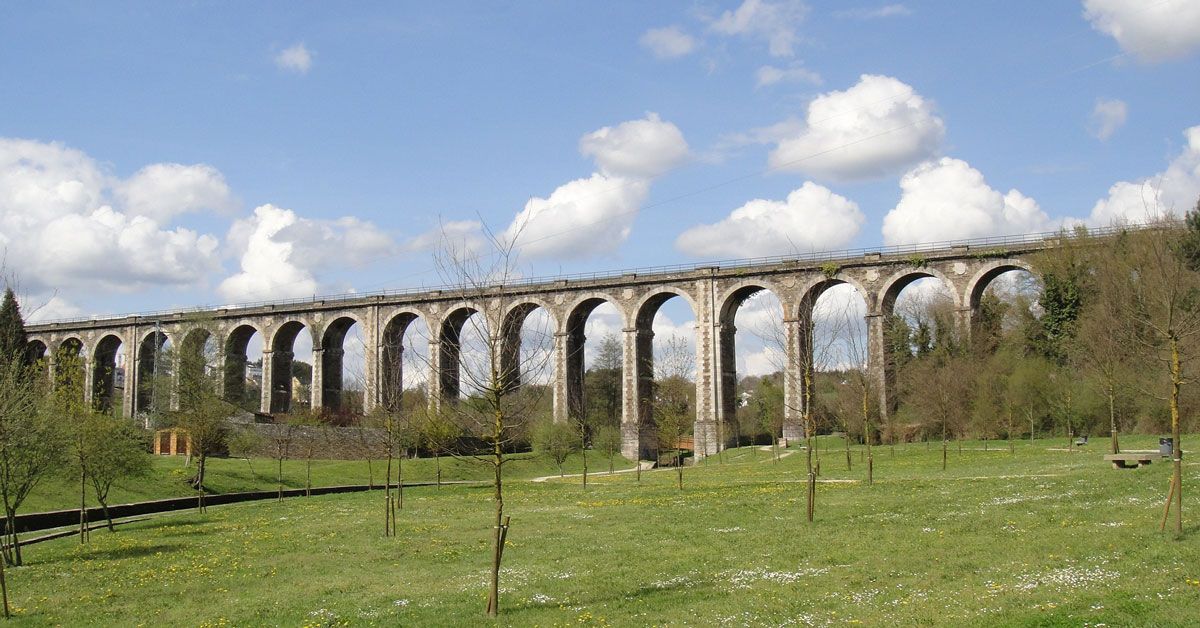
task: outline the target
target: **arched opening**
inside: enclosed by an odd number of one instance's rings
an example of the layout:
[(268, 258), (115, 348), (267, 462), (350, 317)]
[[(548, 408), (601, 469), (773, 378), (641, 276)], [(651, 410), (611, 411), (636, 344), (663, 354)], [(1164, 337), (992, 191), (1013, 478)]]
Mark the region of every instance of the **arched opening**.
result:
[(395, 411), (411, 404), (424, 404), (429, 370), (427, 366), (430, 335), (426, 321), (414, 312), (402, 312), (392, 317), (384, 327), (382, 339), (381, 372), (381, 400), (385, 409)]
[(903, 356), (890, 355), (903, 345), (897, 340), (906, 327), (913, 334), (912, 353), (926, 352), (937, 346), (953, 347), (964, 341), (966, 330), (962, 328), (954, 293), (944, 280), (924, 273), (914, 273), (896, 280), (882, 296), (881, 308), (888, 334), (895, 341), (888, 343), (888, 363), (893, 366), (903, 362)]
[(738, 289), (725, 300), (719, 313), (718, 365), (719, 393), (718, 439), (723, 447), (731, 443), (739, 446), (743, 441), (754, 444), (766, 438), (767, 443), (784, 435), (785, 419), (784, 379), (786, 372), (784, 317), (782, 305), (775, 294), (762, 285), (750, 285)]
[[(472, 307), (466, 306), (454, 310), (442, 321), (438, 336), (438, 367), (437, 372), (439, 397), (444, 401), (457, 402), (463, 393), (464, 370), (469, 372), (464, 375), (470, 384), (479, 384), (473, 377), (482, 374), (481, 365), (476, 363), (481, 359), (487, 359), (487, 335), (486, 322), (482, 314)], [(468, 364), (464, 365), (464, 353), (467, 357)], [(468, 388), (475, 388), (469, 384)]]
[(86, 349), (80, 338), (70, 337), (61, 342), (54, 355), (54, 386), (59, 389), (66, 388), (76, 392), (72, 393), (81, 401), (85, 398)]
[(361, 325), (353, 318), (344, 316), (336, 319), (327, 326), (323, 335), (320, 354), (321, 366), (321, 406), (326, 411), (340, 414), (361, 415), (364, 409), (366, 380), (364, 371), (365, 351)]
[(533, 384), (544, 388), (552, 374), (552, 359), (554, 326), (553, 321), (546, 310), (538, 304), (530, 302), (516, 305), (504, 315), (501, 327), (501, 345), (500, 370), (504, 393), (515, 393), (525, 385)]
[(304, 324), (298, 321), (288, 321), (280, 326), (273, 338), (270, 353), (264, 352), (264, 361), (270, 359), (270, 392), (269, 413), (286, 413), (306, 410), (311, 407), (313, 341), (312, 334)]
[(622, 376), (623, 370), (622, 321), (620, 313), (614, 305), (603, 297), (592, 297), (582, 301), (569, 312), (566, 323), (566, 384), (568, 417), (577, 421), (584, 417), (592, 430), (604, 427), (619, 428), (622, 414)]
[(263, 337), (255, 327), (248, 325), (240, 325), (230, 332), (225, 341), (223, 380), (222, 387), (224, 400), (250, 412), (260, 412), (262, 404), (263, 366)]
[(966, 300), (969, 307), (972, 345), (986, 352), (996, 351), (1001, 337), (1025, 322), (1031, 316), (1040, 315), (1039, 299), (1041, 292), (1041, 283), (1028, 266), (1004, 263), (996, 265), (980, 274), (969, 286)]
[(799, 344), (797, 354), (799, 362), (797, 389), (798, 404), (808, 419), (808, 428), (814, 435), (838, 432), (861, 436), (864, 430), (862, 408), (864, 397), (870, 406), (875, 404), (877, 398), (868, 371), (867, 299), (860, 287), (834, 277), (816, 284), (802, 297), (798, 313), (798, 330), (794, 341)]
[(950, 402), (940, 403), (941, 399), (967, 399), (963, 394), (946, 394), (953, 386), (970, 387), (965, 382), (967, 375), (955, 365), (967, 343), (969, 332), (953, 291), (944, 279), (926, 274), (912, 273), (896, 281), (882, 299), (884, 330), (884, 395), (882, 399), (886, 434), (891, 442), (933, 438), (960, 433), (968, 421), (969, 408), (964, 405), (952, 408)]
[(167, 335), (160, 331), (153, 331), (144, 336), (139, 344), (136, 377), (135, 414), (155, 415), (169, 409), (171, 403), (173, 371), (173, 348)]
[(188, 398), (179, 400), (181, 404), (191, 403), (194, 396), (212, 394), (216, 392), (217, 384), (217, 375), (220, 371), (219, 358), (219, 344), (216, 338), (207, 328), (194, 328), (185, 333), (179, 347), (177, 361), (179, 372), (178, 378), (181, 396)]
[[(639, 455), (652, 451), (656, 457), (663, 452), (671, 453), (673, 463), (681, 464), (682, 460), (676, 454), (689, 448), (686, 437), (694, 434), (696, 410), (695, 385), (695, 314), (689, 303), (675, 292), (661, 292), (643, 302), (635, 317), (635, 357), (638, 398), (638, 429)], [(692, 440), (691, 451), (698, 445)]]
[(26, 349), (26, 359), (29, 364), (35, 365), (45, 360), (47, 356), (48, 349), (46, 344), (40, 340), (35, 339), (28, 341)]
[(106, 335), (96, 345), (93, 364), (93, 406), (101, 412), (112, 413), (120, 410), (125, 384), (125, 369), (124, 348), (120, 337), (113, 335)]

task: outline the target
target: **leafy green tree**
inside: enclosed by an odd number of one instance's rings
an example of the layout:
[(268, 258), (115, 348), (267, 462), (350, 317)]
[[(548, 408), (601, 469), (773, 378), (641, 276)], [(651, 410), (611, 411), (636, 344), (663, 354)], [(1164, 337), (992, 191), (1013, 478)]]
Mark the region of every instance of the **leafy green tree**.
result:
[(1085, 294), (1091, 291), (1088, 279), (1094, 275), (1090, 257), (1095, 249), (1090, 247), (1091, 242), (1085, 229), (1081, 229), (1072, 235), (1064, 231), (1060, 236), (1060, 245), (1039, 255), (1036, 264), (1041, 272), (1042, 292), (1038, 301), (1043, 313), (1029, 329), (1028, 340), (1031, 350), (1058, 365), (1064, 365), (1068, 359), (1069, 345), (1075, 336), (1077, 322), (1085, 302)]
[(462, 435), (462, 429), (444, 412), (431, 411), (426, 414), (420, 428), (420, 437), (424, 445), (435, 457), (436, 486), (440, 489), (442, 473), (440, 459), (443, 455), (450, 452), (452, 447)]
[(622, 442), (620, 429), (614, 426), (605, 425), (596, 429), (592, 441), (592, 447), (606, 457), (609, 463), (609, 473), (614, 473), (614, 459), (621, 449)]
[(0, 302), (0, 359), (16, 359), (25, 361), (27, 357), (28, 340), (18, 302), (11, 287), (6, 287), (2, 302)]
[(95, 496), (103, 511), (109, 531), (115, 531), (109, 510), (108, 497), (112, 485), (120, 479), (145, 476), (151, 469), (151, 459), (147, 451), (144, 432), (128, 419), (103, 413), (90, 413), (85, 428), (84, 440), (87, 448), (84, 458), (84, 473), (91, 483)]
[(585, 387), (586, 410), (594, 426), (608, 425), (619, 426), (621, 411), (622, 377), (622, 346), (616, 335), (611, 333), (605, 335), (600, 342), (597, 355), (585, 375)]
[[(49, 404), (45, 382), (19, 358), (0, 359), (0, 493), (5, 511), (5, 541), (3, 549), (4, 561), (13, 566), (22, 565), (22, 548), (17, 542), (15, 519), (21, 506), (32, 490), (49, 474), (59, 469), (64, 461), (64, 434)], [(64, 367), (57, 371), (60, 378), (76, 375), (79, 371), (71, 367), (71, 358), (63, 356), (59, 363)], [(78, 389), (82, 394), (82, 382), (76, 378)]]
[[(216, 380), (205, 367), (205, 357), (202, 353), (182, 352), (177, 361), (179, 365), (178, 386), (179, 410), (166, 414), (164, 420), (167, 427), (176, 427), (185, 432), (191, 455), (195, 458), (197, 471), (192, 482), (197, 491), (197, 507), (200, 512), (206, 512), (204, 481), (209, 457), (227, 452), (231, 429), (228, 419), (237, 411), (236, 407), (220, 398), (216, 393)], [(170, 364), (173, 351), (169, 351), (159, 359), (167, 359)]]
[(660, 407), (656, 407), (653, 415), (656, 427), (659, 451), (665, 450), (669, 452), (671, 463), (677, 470), (677, 480), (679, 489), (683, 491), (683, 460), (679, 442), (686, 433), (690, 416), (677, 405)]
[(580, 443), (574, 430), (569, 425), (551, 420), (544, 420), (535, 427), (533, 444), (536, 451), (551, 458), (560, 472), (560, 476), (564, 475), (563, 465), (570, 455), (579, 449)]

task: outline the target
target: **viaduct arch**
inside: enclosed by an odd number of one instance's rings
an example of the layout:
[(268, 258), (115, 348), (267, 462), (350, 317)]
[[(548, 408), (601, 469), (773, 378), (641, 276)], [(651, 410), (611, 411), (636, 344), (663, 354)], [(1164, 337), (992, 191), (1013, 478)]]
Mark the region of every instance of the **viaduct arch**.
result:
[[(836, 284), (850, 284), (866, 300), (868, 370), (879, 391), (881, 413), (891, 411), (893, 395), (884, 339), (884, 322), (902, 288), (918, 278), (932, 277), (948, 286), (954, 297), (960, 332), (969, 333), (983, 291), (998, 275), (1011, 270), (1032, 270), (1035, 253), (1058, 245), (1058, 235), (967, 241), (948, 246), (912, 247), (789, 257), (579, 278), (532, 279), (501, 286), (358, 295), (222, 308), (43, 323), (28, 326), (30, 355), (46, 355), (53, 375), (57, 355), (76, 355), (84, 362), (85, 396), (99, 407), (120, 407), (131, 416), (147, 408), (141, 387), (165, 341), (180, 347), (174, 360), (212, 338), (216, 345), (220, 395), (229, 400), (245, 400), (247, 345), (256, 333), (263, 339), (262, 391), (257, 406), (262, 413), (286, 412), (294, 402), (290, 381), (293, 343), (300, 333), (311, 334), (314, 350), (312, 408), (336, 408), (344, 404), (341, 371), (347, 330), (360, 325), (366, 348), (364, 410), (399, 406), (403, 388), (404, 334), (420, 320), (430, 333), (426, 378), (431, 405), (460, 396), (463, 325), (475, 314), (487, 318), (489, 329), (498, 330), (502, 371), (512, 389), (520, 385), (519, 361), (522, 325), (534, 310), (544, 309), (552, 331), (551, 382), (554, 420), (565, 421), (583, 411), (584, 331), (588, 316), (603, 302), (615, 306), (622, 320), (622, 416), (623, 454), (631, 457), (652, 451), (651, 402), (653, 315), (664, 301), (678, 296), (690, 304), (696, 318), (696, 401), (694, 433), (697, 455), (711, 455), (726, 446), (734, 429), (719, 430), (737, 410), (733, 320), (739, 306), (758, 291), (769, 290), (779, 299), (784, 346), (784, 438), (802, 438), (806, 374), (811, 374), (813, 308), (819, 295)], [(112, 357), (120, 346), (134, 374), (121, 399), (114, 398)]]

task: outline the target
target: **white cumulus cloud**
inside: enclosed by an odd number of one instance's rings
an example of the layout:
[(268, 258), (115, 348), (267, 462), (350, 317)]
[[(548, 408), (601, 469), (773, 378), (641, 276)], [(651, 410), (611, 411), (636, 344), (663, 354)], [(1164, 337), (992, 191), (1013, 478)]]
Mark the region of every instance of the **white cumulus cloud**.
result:
[(857, 234), (866, 219), (857, 204), (818, 184), (806, 181), (801, 187), (791, 192), (784, 201), (758, 199), (747, 202), (718, 223), (692, 227), (678, 237), (676, 245), (679, 250), (697, 257), (759, 257), (817, 250), (828, 250), (846, 246)]
[(1123, 101), (1115, 99), (1099, 99), (1095, 104), (1089, 120), (1089, 132), (1095, 137), (1103, 141), (1108, 139), (1126, 122), (1128, 114), (1127, 104)]
[[(204, 165), (155, 164), (125, 182), (107, 173), (96, 161), (83, 152), (56, 143), (0, 138), (0, 245), (5, 248), (10, 269), (18, 274), (25, 286), (36, 294), (54, 288), (82, 287), (129, 291), (152, 285), (188, 286), (200, 283), (219, 266), (216, 237), (180, 227), (171, 228), (167, 220), (178, 211), (196, 206), (200, 185), (163, 185), (146, 192), (127, 195), (127, 190), (148, 190), (141, 173), (171, 168), (205, 172), (210, 179), (220, 181), (220, 174)], [(230, 203), (228, 195), (215, 194), (204, 197), (225, 207)]]
[(284, 49), (274, 56), (274, 62), (279, 69), (300, 74), (305, 74), (311, 69), (313, 53), (309, 51), (303, 42), (301, 42)]
[(115, 194), (128, 212), (162, 221), (166, 221), (180, 214), (204, 210), (228, 211), (237, 207), (230, 190), (219, 171), (205, 164), (187, 165), (172, 163), (160, 163), (146, 166), (116, 187)]
[(515, 218), (505, 233), (508, 242), (515, 240), (522, 254), (532, 257), (556, 257), (580, 259), (610, 252), (627, 239), (638, 209), (645, 200), (649, 187), (647, 181), (621, 178), (595, 173), (588, 178), (571, 181), (558, 187), (546, 198), (534, 198), (528, 201), (523, 209)]
[(922, 97), (910, 86), (892, 77), (862, 74), (858, 83), (845, 91), (833, 91), (819, 96), (808, 105), (804, 128), (797, 134), (782, 138), (769, 157), (771, 167), (783, 170), (802, 172), (815, 177), (836, 180), (861, 180), (889, 175), (935, 155), (940, 149), (945, 133), (944, 123), (935, 113), (933, 105)]
[(987, 236), (1036, 232), (1052, 229), (1054, 225), (1034, 200), (1014, 189), (1004, 194), (990, 187), (981, 173), (960, 159), (943, 158), (919, 166), (903, 176), (900, 182), (902, 193), (900, 201), (884, 218), (883, 233), (885, 243), (890, 245), (939, 241)]
[(697, 47), (697, 40), (677, 26), (670, 26), (648, 30), (640, 37), (639, 42), (642, 47), (648, 50), (656, 57), (660, 59), (672, 59), (685, 56), (693, 52)]
[(688, 146), (680, 130), (654, 113), (648, 113), (645, 118), (625, 122), (613, 127), (605, 127), (583, 136), (579, 143), (580, 153), (594, 158), (598, 171), (589, 177), (571, 181), (558, 187), (546, 198), (535, 197), (530, 199), (501, 236), (506, 242), (516, 242), (521, 254), (533, 257), (585, 258), (611, 252), (628, 237), (634, 220), (649, 191), (650, 179), (681, 163), (688, 155)]
[(614, 127), (607, 126), (585, 135), (579, 140), (579, 150), (583, 155), (593, 157), (602, 174), (619, 177), (646, 178), (658, 175), (682, 162), (688, 156), (688, 146), (680, 129), (672, 123), (662, 120), (657, 113), (649, 112), (645, 118), (624, 122)]
[(1200, 125), (1188, 128), (1184, 132), (1187, 144), (1178, 156), (1172, 160), (1165, 171), (1138, 181), (1121, 181), (1110, 187), (1108, 196), (1095, 204), (1088, 220), (1090, 224), (1103, 227), (1118, 222), (1142, 223), (1167, 213), (1181, 214), (1195, 207), (1200, 194)]
[(1113, 37), (1124, 52), (1132, 54), (1146, 62), (1156, 62), (1185, 57), (1200, 47), (1200, 4), (1194, 0), (1153, 1), (1143, 0), (1084, 0), (1084, 15), (1095, 30)]
[(809, 8), (800, 0), (782, 0), (775, 2), (767, 0), (745, 0), (735, 9), (726, 11), (711, 21), (710, 30), (715, 33), (727, 36), (735, 36), (766, 41), (771, 56), (782, 57), (794, 56), (794, 48), (801, 40), (798, 30)]
[(229, 231), (228, 242), (239, 257), (240, 271), (221, 282), (217, 291), (229, 303), (310, 296), (318, 293), (320, 286), (315, 273), (322, 268), (337, 265), (363, 265), (393, 251), (395, 246), (391, 239), (372, 224), (350, 217), (331, 221), (315, 220), (300, 217), (294, 211), (267, 204), (256, 208), (252, 216), (235, 222)]

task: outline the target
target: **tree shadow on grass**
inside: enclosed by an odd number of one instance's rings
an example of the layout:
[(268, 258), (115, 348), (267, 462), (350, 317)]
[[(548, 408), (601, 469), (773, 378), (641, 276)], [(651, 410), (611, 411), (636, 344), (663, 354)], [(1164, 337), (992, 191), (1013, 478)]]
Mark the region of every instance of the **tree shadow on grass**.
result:
[(184, 548), (185, 544), (181, 543), (165, 542), (122, 547), (96, 548), (89, 547), (81, 549), (77, 552), (66, 555), (52, 557), (40, 562), (48, 565), (58, 563), (69, 563), (76, 564), (100, 560), (112, 561), (144, 557), (175, 552)]
[(150, 531), (156, 531), (158, 535), (163, 537), (180, 536), (186, 536), (190, 538), (213, 534), (214, 530), (210, 526), (206, 528), (211, 521), (200, 519), (187, 519), (165, 517), (139, 522), (132, 525), (120, 527), (119, 529), (128, 533), (142, 533)]

